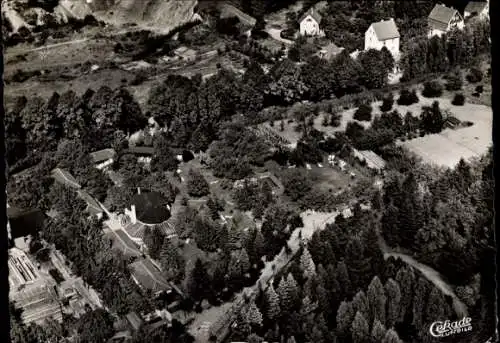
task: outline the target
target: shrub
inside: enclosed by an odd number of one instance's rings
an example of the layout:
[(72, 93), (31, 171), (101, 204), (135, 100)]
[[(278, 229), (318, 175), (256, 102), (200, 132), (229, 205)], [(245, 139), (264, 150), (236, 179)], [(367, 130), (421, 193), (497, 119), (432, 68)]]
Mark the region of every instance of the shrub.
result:
[(394, 98), (392, 93), (389, 93), (389, 95), (383, 99), (382, 105), (380, 106), (380, 110), (383, 112), (387, 112), (391, 110), (394, 103)]
[(480, 93), (484, 92), (483, 91), (483, 85), (479, 85), (475, 88), (475, 92)]
[(465, 98), (463, 94), (459, 93), (456, 93), (452, 101), (452, 104), (456, 106), (463, 106), (465, 102)]
[(372, 108), (370, 105), (366, 104), (361, 104), (354, 114), (353, 118), (359, 121), (371, 121), (372, 113)]
[(428, 98), (439, 97), (442, 95), (443, 90), (443, 86), (437, 81), (429, 81), (424, 83), (424, 89), (422, 93), (423, 96)]
[(473, 83), (481, 82), (483, 78), (483, 74), (479, 68), (471, 68), (468, 75), (466, 77), (468, 82)]
[(447, 78), (446, 89), (449, 91), (454, 91), (459, 90), (462, 88), (463, 84), (462, 78), (459, 72), (457, 72), (450, 74)]
[(418, 96), (415, 89), (411, 91), (407, 89), (402, 89), (400, 93), (400, 96), (397, 102), (399, 106), (400, 105), (408, 106), (412, 104), (420, 102), (419, 101)]

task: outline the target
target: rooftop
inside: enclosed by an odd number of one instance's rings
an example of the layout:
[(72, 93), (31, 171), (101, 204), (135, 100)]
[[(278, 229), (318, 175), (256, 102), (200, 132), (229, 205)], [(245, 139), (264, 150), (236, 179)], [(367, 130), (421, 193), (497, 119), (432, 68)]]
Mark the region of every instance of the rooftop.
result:
[(105, 149), (90, 153), (90, 156), (94, 163), (99, 163), (107, 161), (107, 160), (115, 158), (117, 152), (113, 149), (107, 148), (109, 149)]
[(464, 12), (475, 13), (479, 13), (483, 11), (488, 4), (488, 2), (484, 1), (482, 2), (472, 1), (470, 2), (469, 2), (465, 8)]
[(301, 23), (306, 17), (310, 15), (317, 23), (320, 23), (322, 19), (322, 17), (320, 13), (312, 7), (299, 18), (299, 23)]
[(152, 261), (148, 258), (149, 259), (141, 259), (136, 261), (129, 265), (131, 270), (132, 275), (137, 282), (145, 289), (155, 292), (170, 290), (171, 288), (168, 282), (163, 276), (161, 271), (154, 265)]
[(150, 156), (154, 154), (154, 148), (149, 146), (131, 146), (126, 150), (126, 154), (127, 153), (138, 155), (146, 155)]
[(79, 189), (82, 187), (81, 186), (73, 176), (66, 170), (58, 168), (55, 168), (52, 172), (52, 176), (55, 180), (55, 181), (59, 183), (75, 189)]
[(354, 155), (360, 159), (366, 161), (367, 165), (369, 168), (381, 170), (381, 169), (385, 168), (386, 164), (385, 160), (384, 160), (379, 156), (377, 154), (370, 150), (359, 150), (353, 149)]
[(399, 38), (400, 36), (395, 22), (393, 18), (391, 18), (391, 19), (374, 23), (371, 24), (376, 34), (378, 41), (382, 41), (390, 39)]
[(246, 26), (250, 26), (251, 27), (255, 26), (256, 22), (256, 19), (245, 13), (240, 10), (234, 6), (230, 4), (226, 3), (222, 3), (219, 5), (219, 9), (221, 12), (221, 17), (224, 18), (233, 17), (237, 17), (240, 21), (240, 22)]
[(448, 25), (448, 24), (456, 13), (458, 13), (457, 10), (453, 8), (447, 7), (441, 4), (436, 4), (433, 9), (429, 15), (428, 19), (437, 23), (440, 23)]

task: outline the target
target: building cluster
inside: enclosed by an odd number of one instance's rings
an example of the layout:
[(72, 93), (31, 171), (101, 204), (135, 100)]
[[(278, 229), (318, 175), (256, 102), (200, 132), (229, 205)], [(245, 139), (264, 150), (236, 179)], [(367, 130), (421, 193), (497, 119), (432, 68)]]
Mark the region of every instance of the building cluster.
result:
[[(455, 29), (463, 30), (465, 23), (464, 19), (477, 17), (483, 20), (489, 17), (489, 1), (485, 1), (479, 2), (473, 1), (468, 3), (464, 11), (464, 17), (456, 9), (448, 7), (442, 4), (436, 4), (428, 16), (428, 37), (440, 36)], [(381, 50), (384, 46), (388, 49), (396, 62), (400, 60), (400, 35), (394, 18), (388, 18), (388, 19), (373, 23), (369, 27), (365, 33), (364, 51), (372, 49)], [(322, 17), (314, 6), (301, 16), (299, 20), (299, 31), (301, 36), (314, 36), (319, 37), (324, 36), (324, 32), (320, 28)], [(328, 48), (325, 48), (317, 54), (321, 57), (330, 58), (343, 50), (332, 43)], [(359, 50), (351, 55), (354, 59), (359, 54)]]

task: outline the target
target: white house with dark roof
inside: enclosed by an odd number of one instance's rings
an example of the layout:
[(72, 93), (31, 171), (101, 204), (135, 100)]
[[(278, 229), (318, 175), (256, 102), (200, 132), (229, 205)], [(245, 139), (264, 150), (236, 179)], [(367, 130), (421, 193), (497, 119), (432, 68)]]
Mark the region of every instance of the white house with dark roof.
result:
[(379, 22), (372, 23), (365, 33), (365, 46), (364, 51), (372, 49), (380, 50), (384, 47), (386, 47), (392, 55), (397, 62), (400, 56), (400, 35), (396, 24), (393, 18), (388, 19), (390, 20), (383, 20)]
[(300, 34), (304, 36), (323, 36), (324, 32), (320, 28), (320, 24), (322, 17), (318, 11), (313, 8), (310, 9), (299, 18)]
[(444, 34), (456, 28), (462, 30), (464, 27), (464, 20), (460, 13), (456, 9), (445, 6), (437, 3), (429, 15), (428, 20), (428, 39), (436, 35), (440, 37)]
[(480, 17), (478, 18), (483, 19), (489, 18), (489, 1), (472, 1), (467, 4), (467, 5), (464, 10), (464, 19), (474, 16)]

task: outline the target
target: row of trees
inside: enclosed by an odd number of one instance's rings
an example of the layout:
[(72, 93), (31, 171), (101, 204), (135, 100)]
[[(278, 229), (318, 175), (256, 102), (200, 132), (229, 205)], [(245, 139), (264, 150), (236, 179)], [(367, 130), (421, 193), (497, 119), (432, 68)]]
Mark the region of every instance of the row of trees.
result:
[(490, 51), (490, 27), (489, 22), (478, 21), (469, 23), (463, 30), (455, 30), (446, 35), (439, 37), (435, 36), (430, 39), (426, 37), (419, 37), (411, 39), (408, 43), (402, 58), (402, 68), (404, 73), (403, 77), (406, 81), (430, 73), (444, 73), (456, 67), (469, 67), (473, 65), (477, 62), (476, 58)]
[(72, 140), (78, 138), (95, 151), (112, 145), (115, 130), (121, 130), (126, 133), (131, 133), (143, 128), (147, 122), (139, 106), (130, 93), (123, 88), (112, 90), (108, 86), (104, 86), (95, 92), (89, 89), (80, 98), (72, 91), (68, 91), (61, 95), (55, 93), (46, 101), (38, 97), (28, 99), (24, 97), (17, 98), (6, 112), (6, 123), (8, 162), (12, 167), (24, 159), (29, 159), (25, 162), (28, 166), (36, 164), (43, 152), (55, 151), (60, 140), (64, 138)]

